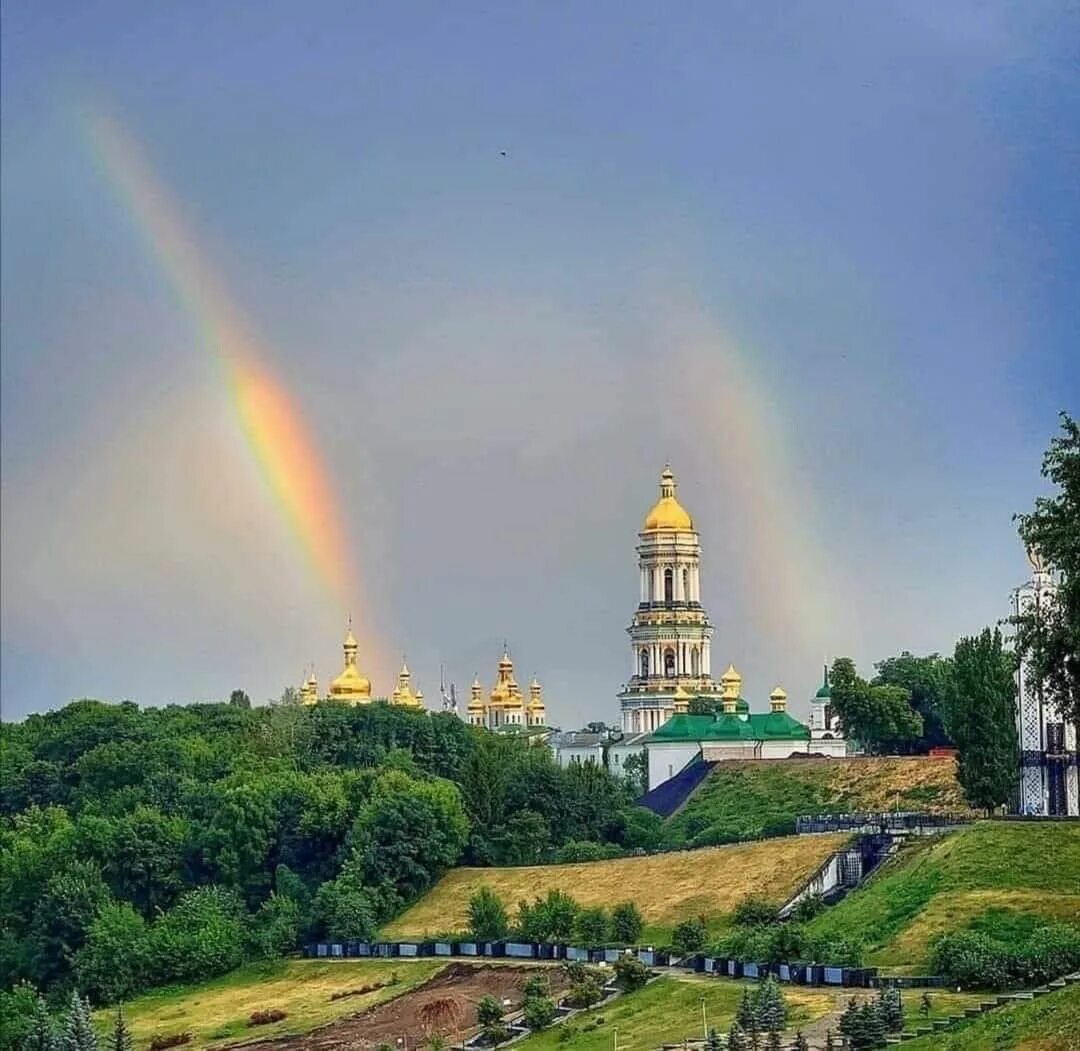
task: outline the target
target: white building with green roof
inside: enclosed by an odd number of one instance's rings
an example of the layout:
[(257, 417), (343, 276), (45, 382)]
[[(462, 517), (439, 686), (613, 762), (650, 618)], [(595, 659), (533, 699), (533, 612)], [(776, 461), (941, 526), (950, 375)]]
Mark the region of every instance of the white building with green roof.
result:
[(750, 713), (748, 702), (738, 694), (741, 677), (731, 667), (722, 680), (725, 686), (721, 710), (706, 714), (675, 714), (648, 737), (645, 742), (648, 754), (650, 791), (677, 774), (685, 767), (698, 759), (710, 762), (738, 759), (779, 759), (812, 753), (810, 729), (790, 716), (786, 710), (787, 694), (778, 686), (770, 696), (770, 711), (766, 713)]

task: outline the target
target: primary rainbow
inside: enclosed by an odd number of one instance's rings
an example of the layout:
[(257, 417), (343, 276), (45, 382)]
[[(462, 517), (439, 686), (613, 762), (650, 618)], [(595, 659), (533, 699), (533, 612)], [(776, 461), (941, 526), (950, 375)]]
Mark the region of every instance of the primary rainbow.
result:
[(268, 367), (263, 347), (196, 244), (177, 207), (136, 144), (112, 118), (97, 109), (84, 115), (83, 125), (94, 154), (108, 180), (121, 199), (221, 373), (236, 414), (279, 511), (321, 580), (342, 600), (356, 591), (353, 570), (330, 481), (296, 402)]

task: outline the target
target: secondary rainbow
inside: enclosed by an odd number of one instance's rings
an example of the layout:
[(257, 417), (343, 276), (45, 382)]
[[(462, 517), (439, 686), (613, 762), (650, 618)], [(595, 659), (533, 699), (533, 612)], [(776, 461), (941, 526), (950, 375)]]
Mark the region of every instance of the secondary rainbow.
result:
[(231, 403), (278, 510), (318, 576), (340, 600), (356, 593), (356, 581), (328, 472), (323, 465), (298, 405), (267, 365), (265, 349), (202, 252), (174, 200), (132, 138), (109, 116), (98, 110), (85, 114), (82, 125), (100, 168), (126, 208), (222, 376)]

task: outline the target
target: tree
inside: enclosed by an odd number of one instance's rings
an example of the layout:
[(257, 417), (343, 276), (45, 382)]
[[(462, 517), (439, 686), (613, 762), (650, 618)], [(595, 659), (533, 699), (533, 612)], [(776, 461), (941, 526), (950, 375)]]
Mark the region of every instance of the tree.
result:
[(534, 1031), (542, 1031), (550, 1026), (556, 1015), (556, 1006), (553, 1000), (547, 996), (535, 996), (525, 998), (523, 1005), (523, 1021), (528, 1028)]
[(733, 1021), (728, 1033), (728, 1041), (727, 1045), (728, 1051), (747, 1051), (747, 1042), (745, 1031), (737, 1019)]
[(23, 1046), (24, 1051), (56, 1051), (57, 1041), (54, 1023), (44, 999), (39, 997), (31, 1023), (31, 1028), (24, 1041)]
[(643, 927), (643, 918), (635, 903), (631, 902), (625, 902), (617, 905), (612, 909), (611, 930), (613, 940), (625, 945), (634, 945), (640, 939)]
[(988, 809), (1003, 803), (1009, 798), (1016, 779), (1019, 762), (1015, 726), (1015, 694), (1012, 659), (1004, 650), (1000, 630), (987, 628), (978, 636), (960, 639), (956, 645), (946, 707), (946, 721), (949, 733), (958, 748), (958, 777), (970, 804)]
[(1058, 575), (1056, 599), (1051, 603), (1032, 608), (1015, 619), (1017, 655), (1028, 662), (1032, 686), (1042, 690), (1044, 699), (1054, 705), (1067, 722), (1080, 724), (1080, 424), (1065, 411), (1060, 416), (1062, 433), (1053, 438), (1042, 462), (1041, 472), (1058, 490), (1051, 496), (1037, 498), (1031, 513), (1017, 515), (1019, 534), (1029, 552), (1034, 552), (1043, 565)]
[(887, 1031), (892, 1032), (902, 1031), (904, 1023), (902, 998), (899, 986), (891, 985), (880, 989), (877, 1007)]
[(389, 885), (403, 900), (410, 900), (424, 891), (442, 871), (456, 863), (467, 840), (469, 827), (457, 785), (442, 779), (416, 780), (399, 771), (391, 770), (381, 775), (376, 781), (370, 798), (361, 808), (351, 832), (354, 848), (363, 866), (365, 883), (372, 886)]
[(766, 1042), (767, 1051), (782, 1051), (780, 1034), (778, 1030), (769, 1030)]
[(69, 1010), (61, 1042), (62, 1051), (97, 1051), (98, 1046), (96, 1034), (93, 1027), (89, 1003), (80, 997), (76, 990), (71, 997)]
[(376, 936), (378, 925), (377, 919), (378, 905), (373, 896), (364, 885), (362, 863), (353, 856), (346, 860), (337, 878), (322, 885), (316, 893), (313, 907), (318, 927), (329, 939), (336, 941), (358, 940), (369, 941)]
[(484, 885), (471, 896), (469, 903), (469, 929), (473, 938), (478, 941), (498, 941), (506, 937), (508, 929), (508, 919), (506, 909), (502, 901), (489, 886)]
[(250, 698), (245, 691), (238, 689), (234, 689), (230, 694), (228, 702), (230, 706), (243, 709), (251, 709), (251, 704)]
[(148, 934), (145, 922), (129, 903), (107, 903), (91, 924), (85, 944), (75, 955), (74, 969), (78, 984), (99, 1002), (110, 1003), (129, 997), (147, 984)]
[(895, 657), (887, 658), (875, 664), (877, 673), (871, 685), (893, 685), (907, 690), (910, 696), (910, 705), (923, 719), (922, 735), (909, 741), (910, 751), (917, 754), (926, 752), (931, 748), (952, 745), (944, 725), (945, 690), (950, 672), (950, 662), (936, 653), (921, 658), (905, 650)]
[(693, 917), (679, 923), (673, 930), (673, 946), (679, 953), (686, 954), (700, 951), (704, 948), (707, 937), (707, 927), (702, 917)]
[(107, 1043), (107, 1051), (134, 1051), (134, 1043), (124, 1017), (122, 1006), (118, 1008), (113, 1030)]
[(922, 718), (911, 708), (909, 692), (902, 687), (891, 685), (872, 685), (858, 675), (853, 661), (845, 656), (834, 660), (830, 675), (831, 704), (841, 721), (845, 734), (858, 740), (870, 753), (883, 754), (908, 744), (922, 734)]
[(601, 906), (582, 908), (578, 914), (576, 922), (576, 928), (578, 936), (585, 945), (601, 945), (607, 941), (610, 928), (610, 922), (605, 909)]
[(778, 922), (777, 916), (779, 908), (776, 904), (761, 897), (751, 895), (743, 899), (737, 904), (732, 917), (735, 924), (741, 926), (771, 926)]
[(647, 750), (642, 750), (627, 756), (622, 766), (622, 775), (632, 796), (637, 797), (645, 794), (648, 789), (648, 767)]
[(783, 992), (774, 976), (770, 975), (759, 985), (754, 998), (754, 1008), (758, 1029), (769, 1032), (777, 1032), (783, 1030), (787, 1020), (788, 1010)]
[(478, 1016), (478, 1022), (483, 1028), (503, 1021), (504, 1013), (501, 1001), (488, 993), (477, 1004)]
[(924, 990), (921, 995), (920, 1000), (920, 1013), (924, 1018), (928, 1018), (932, 1010), (932, 999), (928, 990)]
[(744, 990), (736, 1011), (735, 1020), (745, 1033), (752, 1033), (758, 1031), (758, 1018), (754, 1000), (748, 985)]
[(640, 960), (630, 955), (626, 955), (619, 958), (615, 963), (613, 969), (615, 973), (617, 982), (624, 991), (630, 991), (642, 987), (647, 984), (651, 976), (651, 972), (648, 966)]

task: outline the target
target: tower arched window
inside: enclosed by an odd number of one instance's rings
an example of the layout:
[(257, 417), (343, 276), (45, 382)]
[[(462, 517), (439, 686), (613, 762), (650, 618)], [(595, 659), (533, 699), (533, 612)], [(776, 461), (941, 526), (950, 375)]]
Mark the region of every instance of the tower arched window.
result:
[(672, 603), (673, 599), (673, 572), (671, 568), (664, 569), (664, 601), (668, 604)]
[(700, 674), (700, 659), (698, 647), (692, 647), (690, 652), (691, 662), (691, 673), (693, 677), (698, 677)]
[(689, 601), (690, 597), (689, 582), (689, 570), (685, 567), (682, 571), (682, 593), (684, 601)]
[(649, 674), (649, 654), (647, 648), (642, 648), (640, 656), (641, 678), (648, 678)]
[(675, 678), (676, 674), (676, 663), (675, 652), (671, 649), (664, 650), (664, 674), (666, 678)]

